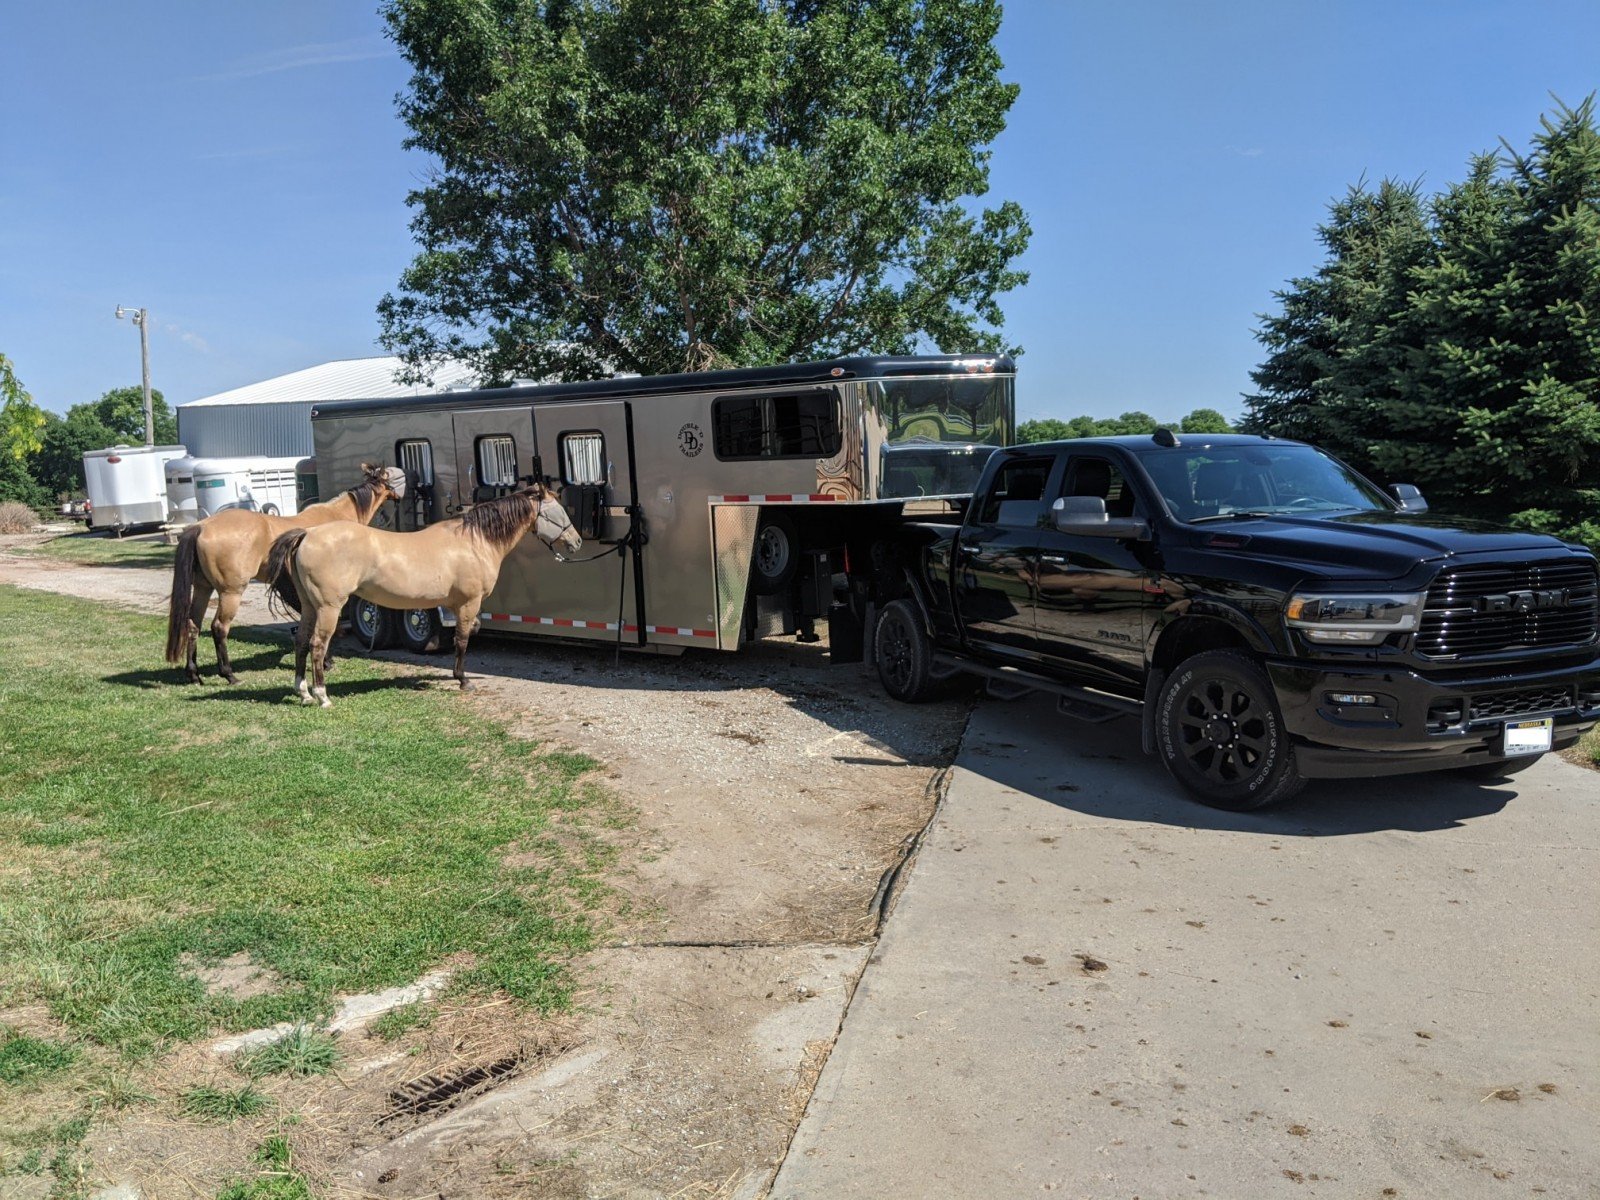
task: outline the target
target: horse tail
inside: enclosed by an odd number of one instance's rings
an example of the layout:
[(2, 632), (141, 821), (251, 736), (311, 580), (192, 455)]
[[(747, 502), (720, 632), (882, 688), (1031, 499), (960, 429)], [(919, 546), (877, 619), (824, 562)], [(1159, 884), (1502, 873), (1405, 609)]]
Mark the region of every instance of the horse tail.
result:
[(265, 577), (270, 589), (269, 608), (278, 616), (299, 615), (303, 606), (294, 578), (293, 563), (294, 557), (307, 533), (306, 529), (293, 529), (279, 536), (271, 545), (265, 570)]
[(176, 664), (183, 660), (186, 644), (186, 634), (193, 599), (195, 576), (198, 561), (197, 546), (202, 527), (197, 524), (185, 530), (179, 537), (175, 557), (169, 608), (169, 617), (165, 655), (167, 663)]

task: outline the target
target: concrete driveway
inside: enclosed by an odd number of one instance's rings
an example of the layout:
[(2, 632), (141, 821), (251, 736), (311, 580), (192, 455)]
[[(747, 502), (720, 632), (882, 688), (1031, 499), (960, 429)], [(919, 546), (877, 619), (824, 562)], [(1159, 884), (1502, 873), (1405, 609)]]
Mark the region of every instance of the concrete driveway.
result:
[(1185, 801), (1138, 748), (1132, 721), (1088, 728), (1055, 716), (1048, 701), (985, 702), (974, 717), (949, 793), (862, 981), (772, 1193), (775, 1197), (1064, 1195), (1076, 1197), (1600, 1196), (1600, 775), (1554, 759), (1496, 787), (1440, 776), (1313, 786), (1287, 806), (1260, 814), (1222, 814)]

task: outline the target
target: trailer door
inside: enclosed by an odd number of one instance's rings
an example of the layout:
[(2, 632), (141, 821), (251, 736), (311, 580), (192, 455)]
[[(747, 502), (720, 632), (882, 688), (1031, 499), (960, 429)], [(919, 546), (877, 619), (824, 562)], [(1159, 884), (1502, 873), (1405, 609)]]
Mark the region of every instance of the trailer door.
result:
[(531, 474), (538, 451), (531, 413), (527, 408), (471, 409), (455, 413), (453, 418), (458, 494), (453, 501), (453, 512), (464, 506), (505, 495), (518, 487), (520, 479)]
[(584, 540), (583, 549), (569, 561), (559, 563), (541, 543), (533, 547), (530, 555), (508, 559), (497, 594), (504, 594), (506, 605), (519, 604), (521, 611), (492, 607), (494, 615), (505, 614), (526, 623), (529, 617), (566, 635), (617, 638), (619, 621), (625, 641), (643, 645), (647, 641), (642, 539), (628, 536), (643, 519), (638, 510), (632, 405), (625, 400), (542, 404), (531, 410), (543, 471), (562, 485), (562, 502)]

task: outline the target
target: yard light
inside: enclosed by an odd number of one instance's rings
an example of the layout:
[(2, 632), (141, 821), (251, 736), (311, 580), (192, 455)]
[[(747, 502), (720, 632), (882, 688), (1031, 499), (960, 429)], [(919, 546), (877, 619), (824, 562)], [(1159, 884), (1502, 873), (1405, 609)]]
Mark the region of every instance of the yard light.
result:
[(115, 318), (120, 319), (131, 315), (132, 323), (139, 328), (141, 345), (142, 382), (145, 423), (145, 445), (154, 446), (153, 408), (150, 381), (148, 338), (148, 310), (142, 307), (129, 312), (125, 307), (119, 304), (115, 311)]

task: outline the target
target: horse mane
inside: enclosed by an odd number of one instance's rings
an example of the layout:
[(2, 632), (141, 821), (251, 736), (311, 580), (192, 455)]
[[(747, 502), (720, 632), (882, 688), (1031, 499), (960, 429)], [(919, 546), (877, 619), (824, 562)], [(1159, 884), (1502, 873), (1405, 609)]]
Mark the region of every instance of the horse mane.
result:
[(540, 494), (529, 489), (475, 504), (461, 519), (463, 529), (477, 533), (497, 548), (504, 548), (522, 536), (533, 522), (537, 512)]
[(378, 485), (373, 477), (368, 477), (361, 483), (347, 490), (347, 494), (352, 498), (358, 512), (365, 513), (374, 499), (378, 491)]

